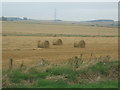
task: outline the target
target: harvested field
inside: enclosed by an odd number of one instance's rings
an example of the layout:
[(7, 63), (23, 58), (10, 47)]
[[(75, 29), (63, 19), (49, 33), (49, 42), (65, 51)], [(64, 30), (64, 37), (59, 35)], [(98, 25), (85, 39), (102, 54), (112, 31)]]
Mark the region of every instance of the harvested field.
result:
[[(5, 36), (7, 37), (3, 37), (3, 53), (2, 57), (3, 59), (3, 67), (7, 67), (8, 60), (12, 57), (15, 61), (15, 63), (21, 63), (23, 59), (25, 64), (26, 65), (36, 64), (38, 63), (40, 58), (43, 58), (49, 61), (57, 63), (66, 61), (68, 59), (74, 56), (79, 55), (82, 53), (83, 53), (83, 57), (88, 59), (90, 58), (90, 54), (93, 53), (93, 55), (97, 57), (101, 56), (105, 56), (108, 55), (112, 57), (114, 61), (115, 60), (116, 60), (118, 56), (117, 54), (118, 48), (117, 42), (117, 38), (113, 37), (106, 38), (100, 37), (92, 38), (94, 37), (88, 37), (90, 38), (84, 37), (61, 37), (65, 45), (59, 46), (50, 45), (50, 48), (37, 48), (37, 44), (36, 42), (40, 39), (45, 40), (49, 40), (51, 45), (52, 43), (52, 41), (56, 38), (54, 37), (36, 37), (16, 36)], [(73, 45), (75, 39), (80, 40), (85, 40), (87, 44), (86, 43), (86, 48), (74, 48)], [(34, 49), (35, 48), (37, 49)], [(17, 64), (16, 65), (17, 67)]]
[[(3, 22), (3, 34), (7, 34), (6, 35), (2, 37), (2, 46), (3, 44), (2, 51), (2, 62), (3, 68), (7, 68), (8, 66), (9, 59), (12, 58), (14, 61), (14, 67), (19, 67), (19, 66), (23, 61), (24, 63), (24, 65), (29, 66), (38, 64), (41, 58), (45, 59), (46, 60), (51, 63), (63, 63), (69, 59), (69, 58), (83, 54), (84, 61), (85, 60), (89, 60), (91, 53), (93, 54), (93, 57), (107, 56), (108, 54), (112, 59), (110, 60), (117, 60), (118, 58), (118, 45), (117, 28), (97, 27), (87, 26), (71, 25), (67, 25), (61, 24), (63, 25), (59, 25), (51, 24), (53, 25), (41, 24), (32, 23), (18, 22)], [(46, 35), (49, 34), (53, 33), (57, 35), (58, 34), (78, 34), (86, 36), (87, 37), (77, 37), (73, 36), (67, 37), (62, 36), (62, 37), (39, 36), (35, 36), (38, 33), (46, 33)], [(38, 48), (37, 45), (39, 40), (48, 40), (50, 45), (49, 48)], [(77, 40), (79, 41), (84, 40), (86, 44), (86, 48), (74, 48), (73, 43)], [(62, 40), (63, 44), (64, 45), (60, 46), (53, 45), (53, 40), (57, 39), (59, 38)], [(87, 35), (110, 35), (109, 37), (88, 37)], [(34, 34), (34, 36), (30, 35), (28, 34)], [(110, 37), (112, 35), (116, 36), (114, 37)], [(19, 36), (17, 35), (19, 32)], [(22, 35), (25, 34), (27, 35)]]
[[(2, 67), (3, 71), (2, 86), (5, 87), (61, 87), (77, 87), (113, 87), (117, 87), (118, 70), (117, 68), (118, 64), (117, 59), (118, 61), (118, 45), (117, 28), (95, 27), (88, 26), (70, 25), (58, 25), (52, 24), (54, 25), (41, 24), (21, 22), (3, 22), (2, 51)], [(73, 44), (77, 41), (81, 41), (84, 40), (85, 42), (82, 47), (85, 45), (85, 48), (75, 48)], [(57, 39), (61, 39), (62, 41), (62, 45), (57, 45), (53, 45), (53, 41)], [(58, 42), (55, 42), (55, 44), (58, 44)]]
[(3, 34), (8, 35), (20, 35), (18, 36), (22, 35), (20, 36), (25, 35), (23, 36), (35, 35), (33, 36), (38, 35), (45, 34), (46, 36), (50, 34), (57, 34), (55, 35), (60, 34), (75, 35), (77, 36), (78, 35), (90, 36), (94, 35), (105, 36), (117, 36), (118, 32), (118, 29), (116, 28), (100, 27), (87, 26), (75, 25), (71, 25), (67, 24), (69, 25), (63, 24), (65, 23), (58, 25), (60, 24), (43, 24), (28, 22), (3, 22), (2, 25), (3, 30)]

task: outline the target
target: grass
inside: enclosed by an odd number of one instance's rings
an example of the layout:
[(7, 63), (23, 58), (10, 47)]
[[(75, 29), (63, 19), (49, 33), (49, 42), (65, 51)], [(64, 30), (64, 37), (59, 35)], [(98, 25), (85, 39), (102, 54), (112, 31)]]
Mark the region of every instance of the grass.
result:
[(20, 83), (22, 79), (23, 80), (27, 80), (31, 79), (31, 75), (27, 73), (23, 73), (22, 70), (18, 69), (19, 70), (10, 70), (10, 68), (7, 72), (7, 73), (9, 77), (11, 82), (16, 83)]
[(83, 85), (85, 84), (77, 84), (71, 85), (67, 84), (66, 85), (64, 81), (59, 81), (56, 83), (57, 82), (53, 82), (45, 80), (40, 80), (37, 85), (38, 86), (30, 86), (20, 83), (21, 84), (16, 84), (10, 87), (11, 88), (118, 88), (118, 82), (116, 81), (111, 81), (107, 82), (101, 81), (98, 83)]
[(52, 87), (57, 88), (63, 88), (67, 86), (67, 83), (63, 80), (51, 81), (49, 80), (39, 79), (37, 85), (38, 88), (54, 88)]
[[(39, 71), (41, 70), (37, 69), (41, 67), (32, 68), (34, 67), (30, 68), (27, 72), (23, 72), (27, 69), (26, 68), (22, 69), (12, 70), (7, 70), (3, 72), (3, 76), (7, 75), (7, 78), (9, 78), (9, 83), (6, 78), (3, 78), (3, 87), (18, 88), (118, 88), (118, 83), (116, 79), (119, 77), (115, 77), (111, 79), (111, 77), (108, 77), (109, 72), (110, 70), (114, 70), (115, 71), (117, 67), (118, 66), (118, 62), (112, 61), (114, 62), (110, 62), (102, 63), (104, 62), (99, 62), (92, 66), (87, 67), (83, 69), (74, 70), (73, 68), (68, 65), (64, 66), (59, 66), (47, 68), (46, 71)], [(98, 75), (101, 76), (100, 80), (98, 81), (96, 81), (96, 78), (97, 77), (91, 75)], [(90, 77), (92, 76), (92, 80), (90, 80)], [(116, 74), (114, 73), (113, 73), (111, 74)], [(63, 78), (58, 78), (61, 77)], [(48, 78), (50, 79), (47, 79)]]
[(50, 73), (52, 75), (64, 75), (71, 80), (72, 78), (72, 80), (75, 79), (76, 75), (76, 72), (71, 69), (73, 68), (69, 67), (58, 67), (54, 68), (51, 68), (46, 70), (46, 72)]
[(71, 68), (67, 67), (58, 67), (54, 68), (55, 67), (51, 68), (50, 68), (45, 71), (54, 75), (60, 75), (72, 72)]
[(111, 81), (107, 82), (103, 81), (101, 81), (97, 83), (82, 85), (84, 84), (79, 85), (81, 84), (77, 84), (69, 87), (73, 88), (118, 88), (118, 82), (116, 81)]
[(70, 34), (51, 34), (53, 33), (49, 34), (47, 33), (43, 33), (31, 34), (27, 34), (15, 33), (9, 34), (11, 33), (3, 33), (2, 36), (38, 36), (47, 37), (45, 36), (49, 37), (53, 37), (55, 35), (59, 37), (119, 37), (116, 35), (84, 35)]
[(97, 73), (98, 72), (102, 74), (107, 74), (107, 73), (110, 68), (110, 63), (105, 63), (99, 62), (95, 65), (90, 67), (91, 70)]
[(96, 64), (88, 68), (90, 69), (94, 72), (98, 73), (99, 72), (101, 74), (105, 74), (106, 75), (107, 74), (109, 70), (117, 68), (118, 64), (118, 62), (114, 61), (116, 62), (106, 62), (102, 63), (104, 62), (99, 62)]

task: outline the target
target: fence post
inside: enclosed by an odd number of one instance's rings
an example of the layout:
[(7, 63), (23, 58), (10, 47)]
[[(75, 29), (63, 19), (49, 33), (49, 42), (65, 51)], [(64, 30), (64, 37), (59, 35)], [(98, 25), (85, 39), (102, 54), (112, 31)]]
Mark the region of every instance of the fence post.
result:
[(10, 58), (9, 63), (9, 68), (12, 68), (13, 66), (13, 60), (14, 59)]
[(20, 68), (22, 68), (24, 66), (23, 59), (21, 65), (20, 63)]
[(40, 65), (43, 66), (45, 65), (45, 60), (43, 59), (40, 60)]

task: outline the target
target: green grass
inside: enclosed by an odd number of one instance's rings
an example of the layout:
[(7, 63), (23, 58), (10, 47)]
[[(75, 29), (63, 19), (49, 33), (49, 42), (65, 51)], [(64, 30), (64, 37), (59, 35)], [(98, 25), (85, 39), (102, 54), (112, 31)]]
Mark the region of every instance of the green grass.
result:
[(21, 71), (15, 70), (16, 71), (12, 71), (10, 75), (9, 74), (10, 80), (14, 83), (20, 83), (21, 80), (26, 80), (31, 79), (30, 75), (26, 73), (22, 73)]
[(22, 84), (24, 83), (18, 83), (20, 84), (15, 84), (7, 88), (35, 88), (33, 86)]
[(68, 67), (54, 67), (56, 68), (52, 67), (54, 68), (50, 68), (45, 71), (54, 75), (60, 75), (72, 72), (72, 69)]
[(104, 62), (98, 62), (98, 63), (94, 65), (89, 67), (89, 69), (96, 73), (104, 74), (104, 75), (108, 74), (108, 71), (114, 68), (117, 68), (118, 66), (118, 62), (108, 62), (102, 63)]
[(70, 86), (70, 88), (118, 88), (118, 82), (116, 81), (109, 81), (107, 82), (103, 81), (99, 81), (101, 82), (90, 84), (85, 84), (87, 85), (82, 84), (78, 84)]
[(72, 78), (72, 80), (76, 78), (76, 74), (77, 75), (75, 71), (73, 71), (71, 67), (65, 66), (67, 67), (59, 67), (47, 69), (46, 72), (50, 74), (51, 75), (64, 75), (71, 80)]
[(89, 84), (77, 84), (71, 85), (66, 83), (65, 81), (61, 80), (55, 82), (53, 81), (41, 79), (38, 79), (37, 84), (36, 86), (32, 86), (23, 84), (18, 84), (14, 85), (11, 87), (10, 88), (14, 87), (15, 88), (36, 88), (34, 87), (39, 88), (118, 88), (118, 82), (116, 81), (112, 81), (104, 82), (106, 81), (101, 81), (97, 83)]
[(101, 81), (97, 83), (89, 84), (73, 84), (75, 85), (66, 84), (66, 82), (65, 82), (61, 80), (60, 80), (56, 82), (42, 79), (38, 79), (37, 84), (36, 86), (32, 86), (23, 84), (22, 83), (16, 84), (8, 88), (118, 88), (118, 82), (116, 81), (108, 81), (110, 82)]
[(67, 86), (68, 85), (64, 80), (60, 80), (54, 81), (42, 79), (38, 79), (37, 83), (37, 87), (40, 88), (63, 88)]
[(92, 70), (92, 71), (101, 73), (102, 74), (107, 74), (108, 70), (110, 69), (110, 65), (107, 63), (103, 64), (105, 63), (99, 62), (97, 64), (89, 68)]
[[(9, 78), (11, 85), (8, 84), (8, 85), (2, 87), (19, 88), (116, 88), (118, 87), (118, 83), (116, 79), (114, 80), (109, 77), (108, 78), (106, 74), (109, 74), (109, 70), (117, 70), (118, 62), (107, 62), (104, 64), (103, 62), (99, 62), (94, 65), (86, 68), (75, 71), (74, 72), (73, 68), (68, 65), (69, 66), (59, 66), (53, 67), (46, 69), (47, 70), (42, 72), (37, 68), (41, 68), (40, 67), (36, 68), (31, 68), (27, 71), (29, 72), (24, 72), (25, 68), (24, 69), (10, 70), (3, 71), (3, 76), (6, 75), (8, 76), (6, 77)], [(99, 75), (98, 74), (101, 76), (101, 79), (100, 80), (96, 82), (97, 81), (92, 82), (89, 80), (88, 79), (89, 83), (85, 83), (86, 78), (83, 78), (86, 77), (90, 77), (88, 76), (93, 74)], [(46, 79), (46, 77), (51, 77), (60, 76), (65, 76), (62, 78), (56, 78), (55, 80), (53, 79)], [(3, 83), (8, 83), (6, 79), (6, 78), (4, 78)], [(78, 78), (80, 75), (84, 76), (80, 79)], [(22, 82), (23, 80), (27, 82), (30, 81), (32, 81), (28, 83)], [(107, 79), (103, 80), (102, 78), (103, 77)], [(34, 84), (31, 83), (35, 82), (34, 83)]]

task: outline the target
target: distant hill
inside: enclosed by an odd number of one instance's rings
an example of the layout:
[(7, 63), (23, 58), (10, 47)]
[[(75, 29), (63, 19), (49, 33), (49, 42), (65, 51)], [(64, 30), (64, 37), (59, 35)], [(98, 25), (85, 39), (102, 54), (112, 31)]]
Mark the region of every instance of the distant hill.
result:
[(114, 22), (114, 20), (111, 20), (107, 19), (109, 20), (103, 19), (99, 19), (97, 20), (85, 21), (88, 22)]
[(55, 20), (57, 21), (53, 20), (36, 20), (38, 19), (34, 20), (36, 19), (32, 19), (25, 17), (12, 17), (2, 16), (1, 18), (0, 16), (0, 21), (26, 21), (30, 23), (34, 23), (32, 22), (36, 23), (41, 24), (64, 24), (68, 25), (66, 24), (77, 25), (82, 25), (100, 27), (115, 27), (120, 26), (120, 23), (119, 25), (118, 21), (116, 21), (108, 19), (100, 19), (96, 20), (84, 21), (65, 21), (57, 19)]
[(80, 24), (83, 25), (97, 26), (100, 27), (117, 27), (118, 25), (118, 21), (116, 21), (109, 19), (97, 19), (99, 20), (95, 20), (85, 21), (81, 21)]

